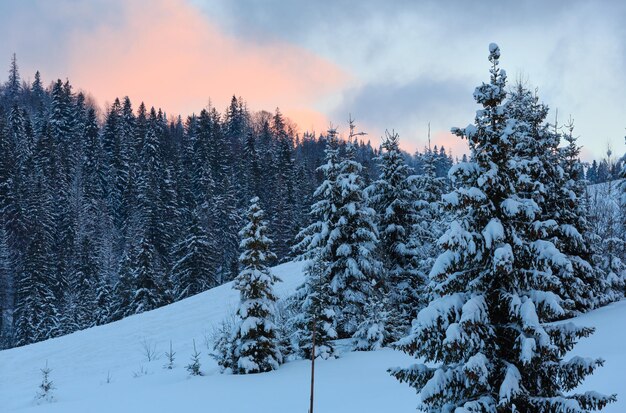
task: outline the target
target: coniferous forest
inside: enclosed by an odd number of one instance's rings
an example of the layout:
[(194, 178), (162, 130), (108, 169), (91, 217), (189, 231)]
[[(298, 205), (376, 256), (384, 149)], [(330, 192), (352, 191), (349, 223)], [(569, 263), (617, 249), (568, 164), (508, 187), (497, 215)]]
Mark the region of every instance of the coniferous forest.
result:
[[(617, 398), (600, 392), (575, 392), (576, 387), (605, 362), (599, 358), (569, 357), (574, 345), (595, 333), (593, 328), (560, 322), (625, 298), (626, 284), (626, 166), (619, 156), (583, 164), (573, 118), (561, 121), (523, 81), (511, 82), (500, 65), (501, 49), (493, 42), (488, 48), (484, 80), (475, 90), (476, 115), (464, 127), (452, 127), (452, 133), (469, 145), (469, 154), (456, 157), (435, 141), (413, 155), (401, 150), (402, 137), (391, 130), (373, 144), (349, 114), (346, 130), (330, 126), (324, 133), (303, 132), (277, 108), (271, 112), (249, 110), (243, 97), (233, 97), (227, 108), (206, 107), (184, 118), (122, 96), (104, 109), (96, 106), (88, 94), (74, 90), (69, 80), (43, 81), (37, 71), (32, 82), (23, 81), (14, 55), (7, 80), (0, 89), (0, 345), (5, 348), (22, 346), (108, 323), (182, 300), (230, 281), (240, 297), (239, 305), (214, 334), (212, 353), (222, 371), (237, 374), (269, 372), (291, 359), (340, 358), (339, 343), (349, 342), (353, 350), (368, 351), (391, 347), (415, 358), (417, 364), (389, 367), (389, 374), (417, 391), (421, 412), (586, 412), (602, 409)], [(293, 260), (305, 261), (304, 282), (292, 295), (281, 300), (273, 288), (280, 280), (270, 267)], [(605, 185), (615, 205), (593, 193), (591, 184)], [(194, 342), (194, 362), (187, 367), (192, 375), (202, 375)]]
[[(173, 117), (142, 102), (134, 106), (128, 98), (115, 99), (107, 108), (96, 107), (84, 93), (74, 91), (69, 80), (45, 83), (37, 71), (32, 82), (22, 81), (15, 55), (9, 67), (9, 78), (0, 88), (0, 195), (2, 222), (0, 226), (0, 346), (4, 348), (35, 342), (115, 320), (180, 300), (233, 279), (238, 274), (239, 234), (251, 197), (259, 196), (259, 205), (265, 210), (276, 256), (269, 265), (293, 259), (292, 245), (299, 230), (310, 223), (309, 208), (314, 201), (313, 193), (324, 177), (317, 168), (323, 161), (328, 135), (302, 132), (277, 109), (272, 112), (249, 112), (244, 99), (233, 96), (230, 105), (222, 111), (214, 107), (202, 108), (187, 118)], [(402, 161), (421, 171), (431, 157), (438, 176), (444, 177), (454, 161), (444, 147), (434, 147), (415, 154), (401, 153)], [(355, 160), (363, 165), (363, 182), (375, 181), (379, 170), (375, 159), (381, 149), (356, 138), (352, 142)], [(342, 154), (346, 149), (346, 142), (340, 143)]]

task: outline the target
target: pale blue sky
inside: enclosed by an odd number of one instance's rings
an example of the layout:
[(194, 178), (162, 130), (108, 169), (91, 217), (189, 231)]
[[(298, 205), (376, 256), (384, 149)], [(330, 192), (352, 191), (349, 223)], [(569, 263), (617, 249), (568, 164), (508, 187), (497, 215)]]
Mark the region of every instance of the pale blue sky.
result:
[[(476, 107), (472, 100), (473, 88), (488, 77), (487, 44), (497, 42), (502, 50), (501, 66), (506, 69), (511, 82), (520, 77), (539, 90), (540, 97), (553, 109), (558, 108), (561, 120), (573, 115), (585, 158), (600, 158), (609, 143), (617, 153), (624, 153), (626, 120), (626, 1), (501, 1), (497, 2), (439, 1), (363, 1), (195, 0), (95, 0), (90, 2), (27, 0), (19, 2), (0, 0), (0, 57), (8, 65), (11, 53), (16, 52), (25, 78), (31, 77), (36, 67), (49, 79), (74, 75), (77, 60), (92, 58), (88, 55), (76, 56), (75, 41), (96, 32), (124, 30), (133, 24), (125, 11), (129, 3), (148, 8), (164, 3), (189, 6), (205, 21), (250, 49), (268, 44), (290, 44), (328, 61), (346, 73), (350, 79), (307, 102), (329, 120), (342, 125), (350, 112), (370, 134), (375, 144), (384, 129), (397, 129), (408, 149), (421, 148), (425, 142), (426, 125), (430, 120), (435, 136), (446, 142), (445, 133), (453, 126), (464, 126), (472, 121)], [(159, 33), (155, 27), (154, 41), (159, 43)], [(276, 101), (274, 105), (283, 107), (290, 104)], [(462, 148), (456, 143), (455, 152)]]

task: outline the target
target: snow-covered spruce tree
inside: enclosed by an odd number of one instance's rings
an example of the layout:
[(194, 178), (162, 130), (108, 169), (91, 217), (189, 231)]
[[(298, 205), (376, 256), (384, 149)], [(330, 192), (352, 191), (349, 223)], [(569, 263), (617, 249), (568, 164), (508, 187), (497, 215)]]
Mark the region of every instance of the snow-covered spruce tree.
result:
[(120, 260), (118, 274), (119, 272), (119, 277), (113, 288), (113, 297), (111, 298), (110, 321), (116, 321), (133, 314), (133, 310), (131, 307), (131, 303), (134, 293), (134, 283), (131, 265), (131, 258), (134, 254), (134, 248), (129, 248), (124, 251)]
[(76, 238), (76, 222), (69, 206), (71, 202), (71, 188), (77, 152), (73, 146), (77, 140), (74, 126), (76, 121), (74, 114), (75, 108), (75, 97), (68, 82), (63, 83), (58, 79), (52, 88), (52, 97), (49, 118), (49, 124), (50, 144), (48, 148), (52, 148), (53, 152), (42, 154), (52, 174), (48, 179), (52, 180), (49, 185), (51, 192), (50, 196), (52, 200), (51, 212), (53, 216), (52, 237), (52, 248), (51, 253), (54, 257), (52, 264), (53, 273), (56, 279), (53, 290), (60, 312), (63, 316), (59, 327), (58, 334), (64, 334), (72, 331), (70, 326), (65, 323), (69, 318), (64, 315), (72, 309), (70, 288), (72, 255), (72, 247)]
[[(625, 155), (620, 177), (622, 180), (620, 184), (620, 205), (622, 212), (622, 229), (626, 236), (626, 157)], [(626, 140), (626, 136), (624, 139)]]
[(272, 227), (274, 228), (275, 238), (281, 241), (276, 246), (276, 253), (280, 260), (284, 260), (289, 257), (290, 249), (293, 239), (297, 232), (296, 213), (296, 204), (294, 183), (295, 181), (295, 172), (293, 138), (288, 132), (282, 115), (277, 108), (273, 121), (273, 126), (274, 134), (277, 140), (277, 145), (275, 157), (275, 163), (276, 175), (274, 178), (277, 191), (275, 198), (272, 202), (273, 214), (273, 218)]
[(54, 336), (58, 333), (59, 321), (58, 301), (55, 296), (53, 289), (57, 284), (54, 274), (54, 267), (51, 257), (52, 253), (54, 218), (52, 213), (53, 205), (52, 192), (49, 172), (51, 143), (50, 134), (45, 132), (38, 142), (33, 164), (32, 174), (27, 183), (28, 191), (26, 195), (27, 199), (25, 208), (32, 220), (28, 228), (30, 239), (26, 244), (21, 271), (16, 276), (16, 306), (14, 315), (15, 337), (15, 344), (19, 346), (46, 339)]
[[(532, 199), (540, 210), (536, 215), (534, 231), (541, 233), (541, 237), (551, 241), (572, 265), (556, 267), (552, 269), (560, 279), (559, 295), (563, 300), (561, 304), (566, 311), (561, 317), (570, 316), (576, 312), (592, 308), (594, 300), (594, 284), (601, 278), (591, 264), (591, 248), (585, 237), (587, 231), (584, 211), (579, 204), (578, 199), (582, 183), (576, 174), (567, 173), (566, 169), (576, 172), (580, 164), (578, 160), (578, 147), (571, 145), (564, 151), (558, 149), (561, 137), (555, 125), (547, 124), (548, 107), (540, 102), (536, 92), (532, 92), (518, 82), (512, 91), (505, 105), (509, 117), (515, 120), (516, 128), (513, 158), (518, 171), (517, 193), (525, 198)], [(563, 162), (563, 156), (566, 152), (571, 153), (571, 160)]]
[(368, 206), (363, 192), (362, 167), (355, 159), (355, 147), (348, 142), (344, 159), (340, 162), (337, 183), (341, 194), (337, 206), (335, 221), (331, 222), (328, 243), (323, 250), (324, 260), (328, 262), (327, 272), (330, 283), (331, 300), (335, 307), (338, 334), (340, 338), (352, 336), (364, 317), (364, 305), (373, 293), (373, 286), (380, 281), (381, 266), (375, 255), (375, 249), (378, 241), (374, 210)]
[(149, 245), (153, 267), (164, 268), (167, 252), (165, 246), (170, 235), (166, 233), (165, 223), (162, 214), (164, 210), (165, 199), (162, 189), (165, 177), (165, 169), (160, 137), (162, 130), (161, 120), (152, 107), (148, 122), (148, 128), (143, 141), (142, 151), (140, 155), (141, 168), (137, 182), (139, 206), (144, 230), (142, 243)]
[(437, 259), (430, 273), (431, 285), (435, 298), (426, 308), (420, 311), (409, 336), (399, 342), (398, 347), (409, 354), (422, 358), (428, 363), (390, 370), (395, 377), (417, 389), (421, 399), (420, 410), (427, 412), (586, 412), (602, 408), (615, 398), (594, 392), (579, 394), (570, 392), (603, 361), (577, 357), (567, 360), (562, 359), (579, 338), (589, 336), (594, 329), (577, 327), (572, 324), (547, 324), (546, 320), (564, 312), (557, 294), (560, 280), (551, 271), (552, 267), (570, 264), (551, 242), (541, 239), (533, 230), (533, 223), (539, 212), (535, 202), (515, 192), (519, 176), (512, 150), (515, 141), (516, 123), (504, 109), (506, 74), (498, 68), (500, 52), (498, 46), (491, 43), (489, 58), (492, 65), (490, 82), (479, 86), (474, 93), (475, 100), (483, 106), (476, 114), (475, 124), (452, 132), (469, 140), (472, 161), (453, 167), (450, 173), (458, 188), (443, 198), (458, 215), (440, 241), (444, 251)]
[(222, 320), (213, 333), (213, 340), (212, 347), (214, 352), (209, 355), (215, 359), (217, 363), (220, 367), (222, 372), (232, 372), (236, 363), (236, 357), (235, 353), (237, 345), (236, 336), (236, 328), (238, 325), (238, 321), (235, 313), (231, 313), (229, 316)]
[(255, 197), (251, 200), (247, 216), (248, 222), (239, 234), (241, 239), (240, 246), (242, 252), (239, 259), (242, 269), (234, 281), (233, 288), (239, 290), (241, 299), (237, 314), (238, 325), (236, 326), (234, 342), (237, 346), (234, 351), (235, 361), (232, 372), (239, 374), (244, 374), (265, 372), (277, 369), (282, 362), (282, 356), (279, 349), (274, 320), (275, 303), (277, 299), (273, 290), (274, 283), (280, 280), (269, 269), (267, 262), (276, 258), (270, 249), (272, 242), (266, 235), (267, 229), (267, 223), (263, 218), (264, 213), (259, 206), (259, 198)]
[(323, 173), (324, 180), (316, 190), (314, 196), (317, 200), (311, 207), (310, 215), (313, 222), (298, 234), (299, 242), (294, 246), (294, 250), (299, 253), (299, 257), (310, 261), (305, 268), (305, 282), (296, 292), (292, 300), (293, 306), (299, 306), (300, 312), (294, 323), (300, 349), (306, 358), (311, 358), (312, 339), (315, 334), (316, 348), (316, 356), (324, 358), (335, 357), (334, 347), (331, 341), (337, 338), (336, 323), (336, 315), (331, 302), (330, 275), (328, 270), (329, 240), (340, 204), (341, 194), (338, 183), (338, 178), (340, 173), (339, 162), (339, 144), (336, 130), (330, 129), (328, 133), (327, 144), (325, 150), (325, 162), (317, 169)]
[(611, 193), (613, 189), (611, 181), (607, 183), (609, 201), (605, 204), (608, 208), (604, 211), (605, 225), (594, 228), (588, 223), (589, 212), (586, 208), (583, 201), (586, 185), (582, 163), (579, 158), (580, 148), (573, 133), (574, 127), (572, 118), (566, 125), (567, 132), (563, 135), (567, 145), (558, 149), (559, 164), (563, 172), (562, 179), (556, 182), (558, 186), (554, 190), (558, 195), (555, 212), (560, 224), (556, 229), (555, 244), (559, 250), (566, 254), (572, 263), (572, 274), (565, 274), (566, 279), (578, 282), (563, 282), (562, 296), (573, 301), (573, 313), (582, 312), (608, 304), (623, 297), (624, 279), (624, 268), (619, 257), (614, 254), (614, 249), (618, 249), (625, 244), (622, 239), (614, 236), (619, 213), (618, 208)]
[(167, 304), (164, 288), (159, 282), (162, 278), (158, 272), (158, 267), (155, 263), (155, 259), (156, 253), (152, 245), (146, 238), (142, 238), (139, 243), (136, 256), (132, 267), (132, 294), (128, 309), (128, 314), (138, 314), (142, 312), (152, 310)]
[(7, 235), (3, 225), (0, 223), (0, 349), (8, 348), (11, 343), (12, 337), (12, 304), (14, 296), (14, 274), (12, 268), (9, 249), (7, 239)]
[(174, 255), (177, 260), (174, 264), (172, 270), (172, 280), (174, 288), (174, 300), (177, 301), (202, 292), (217, 285), (215, 274), (217, 265), (213, 252), (213, 247), (208, 236), (202, 228), (197, 211), (193, 210), (191, 214), (185, 238), (176, 245)]
[(197, 351), (195, 340), (193, 340), (193, 352), (190, 359), (190, 363), (187, 365), (185, 367), (191, 376), (201, 376), (203, 375), (200, 369), (201, 368), (200, 357), (201, 355), (199, 351)]
[(112, 306), (111, 287), (102, 273), (97, 281), (95, 296), (95, 306), (94, 319), (95, 325), (102, 325), (108, 323), (111, 319)]
[(356, 350), (367, 351), (377, 350), (383, 347), (384, 344), (388, 343), (390, 337), (387, 325), (390, 319), (387, 307), (386, 299), (377, 294), (371, 294), (368, 298), (364, 311), (364, 319), (359, 325), (353, 336), (354, 340), (354, 347)]
[(397, 339), (405, 335), (410, 326), (410, 322), (416, 314), (422, 282), (417, 266), (417, 251), (411, 243), (412, 228), (417, 222), (416, 208), (417, 192), (416, 182), (411, 169), (406, 163), (399, 147), (399, 136), (395, 133), (386, 133), (382, 146), (382, 154), (377, 158), (381, 172), (379, 178), (368, 189), (370, 204), (376, 210), (379, 239), (378, 253), (384, 268), (384, 287), (389, 297), (389, 309), (394, 317), (392, 338)]
[(96, 313), (98, 278), (98, 267), (96, 259), (92, 253), (93, 249), (93, 242), (89, 237), (85, 236), (80, 243), (75, 274), (70, 285), (73, 295), (76, 300), (72, 318), (74, 321), (75, 325), (72, 331), (92, 327), (96, 322), (95, 318)]
[(300, 313), (295, 321), (298, 346), (303, 356), (308, 359), (312, 358), (313, 341), (315, 343), (315, 357), (326, 359), (337, 357), (333, 341), (338, 337), (336, 329), (336, 315), (330, 300), (331, 294), (327, 268), (329, 264), (319, 256), (307, 264), (305, 271), (305, 283), (296, 293), (294, 301), (300, 303)]
[(9, 73), (9, 78), (4, 86), (3, 91), (3, 97), (7, 97), (6, 98), (10, 104), (15, 104), (19, 98), (19, 94), (21, 90), (21, 81), (17, 63), (16, 53), (13, 53)]
[[(417, 266), (419, 273), (417, 280), (425, 285), (428, 273), (432, 267), (435, 259), (441, 251), (436, 242), (444, 232), (446, 224), (445, 220), (446, 214), (443, 208), (441, 199), (446, 189), (445, 178), (437, 176), (436, 154), (430, 146), (430, 124), (429, 127), (429, 144), (422, 155), (423, 167), (423, 173), (414, 179), (417, 190), (417, 199), (415, 203), (415, 209), (416, 221), (413, 225), (409, 247), (416, 251)], [(422, 293), (420, 305), (425, 304), (428, 300), (425, 294), (425, 287), (416, 293)], [(415, 318), (418, 309), (417, 305), (413, 311), (411, 320)]]
[(57, 387), (55, 387), (53, 382), (50, 378), (50, 373), (53, 371), (48, 366), (47, 360), (46, 362), (46, 366), (41, 369), (42, 376), (42, 380), (38, 387), (40, 387), (36, 394), (35, 399), (38, 403), (47, 402), (51, 402), (55, 400), (53, 393), (53, 390)]
[(297, 236), (298, 242), (293, 248), (298, 253), (301, 259), (312, 259), (318, 256), (320, 251), (326, 248), (330, 234), (332, 222), (336, 221), (336, 214), (341, 196), (341, 192), (338, 185), (338, 177), (340, 172), (339, 165), (340, 161), (339, 150), (339, 143), (337, 133), (335, 129), (329, 129), (326, 143), (324, 164), (316, 169), (323, 174), (324, 179), (314, 193), (314, 197), (317, 201), (311, 206), (310, 214), (313, 223), (301, 230)]
[[(166, 363), (163, 367), (166, 369), (171, 370), (174, 368), (175, 364), (174, 364), (176, 352), (174, 351), (173, 350), (172, 342), (170, 339), (169, 351), (166, 351), (164, 354), (166, 358)], [(195, 341), (194, 344), (195, 346)]]
[(289, 299), (277, 301), (275, 316), (275, 322), (277, 333), (277, 337), (279, 349), (283, 357), (283, 362), (287, 362), (296, 358), (298, 345), (296, 341), (297, 338), (296, 331), (293, 327), (296, 315), (294, 307), (290, 305)]

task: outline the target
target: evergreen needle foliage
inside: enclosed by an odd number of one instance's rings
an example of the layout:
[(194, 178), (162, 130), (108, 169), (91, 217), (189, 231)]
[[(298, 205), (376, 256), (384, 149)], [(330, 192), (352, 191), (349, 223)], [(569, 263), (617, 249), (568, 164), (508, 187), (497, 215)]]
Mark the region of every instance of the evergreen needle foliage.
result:
[(201, 365), (200, 362), (200, 356), (201, 354), (197, 351), (195, 343), (195, 340), (193, 340), (193, 352), (191, 356), (191, 360), (190, 362), (186, 367), (186, 368), (190, 375), (195, 376), (200, 376), (203, 374), (200, 370)]
[(430, 271), (430, 288), (433, 299), (417, 316), (410, 335), (396, 343), (398, 348), (429, 363), (391, 370), (392, 375), (419, 391), (421, 411), (502, 412), (506, 411), (582, 413), (603, 408), (616, 398), (595, 392), (571, 393), (585, 378), (604, 362), (600, 359), (564, 358), (578, 340), (593, 334), (593, 329), (568, 324), (553, 324), (548, 321), (565, 314), (562, 297), (556, 292), (567, 289), (573, 270), (572, 258), (559, 250), (558, 235), (553, 235), (549, 228), (560, 223), (558, 215), (548, 216), (528, 189), (547, 184), (542, 163), (522, 154), (536, 130), (530, 129), (522, 117), (508, 110), (506, 103), (506, 73), (499, 67), (500, 49), (493, 43), (489, 46), (490, 80), (475, 89), (474, 98), (482, 107), (476, 114), (475, 122), (463, 129), (454, 128), (452, 132), (468, 141), (471, 152), (470, 161), (454, 166), (450, 173), (457, 188), (443, 198), (456, 217), (439, 243), (443, 249)]
[(53, 391), (55, 388), (53, 381), (50, 378), (50, 374), (53, 370), (48, 367), (48, 362), (46, 361), (45, 367), (41, 369), (42, 379), (36, 397), (37, 402), (49, 402), (54, 401)]

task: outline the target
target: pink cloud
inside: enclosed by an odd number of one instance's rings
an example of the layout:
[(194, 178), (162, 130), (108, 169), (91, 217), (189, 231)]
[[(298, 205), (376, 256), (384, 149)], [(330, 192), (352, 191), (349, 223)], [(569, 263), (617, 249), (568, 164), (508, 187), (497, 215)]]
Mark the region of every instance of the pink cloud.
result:
[(248, 43), (222, 32), (195, 8), (183, 0), (154, 0), (147, 4), (142, 2), (125, 2), (125, 8), (116, 27), (108, 25), (94, 28), (88, 32), (76, 32), (71, 40), (70, 75), (73, 84), (93, 94), (100, 103), (111, 102), (115, 97), (128, 95), (136, 106), (143, 100), (148, 105), (160, 106), (170, 114), (187, 114), (197, 112), (208, 104), (210, 98), (216, 107), (223, 110), (233, 94), (244, 97), (252, 110), (264, 109), (271, 110), (278, 106), (304, 129), (315, 128), (321, 131), (328, 123), (326, 117), (319, 112), (300, 109), (313, 107), (320, 98), (334, 92), (348, 80), (348, 75), (330, 62), (304, 49), (280, 41)]
[(331, 120), (323, 113), (311, 109), (292, 107), (293, 108), (286, 108), (285, 115), (296, 122), (299, 130), (299, 132), (309, 131), (310, 132), (314, 132), (318, 135), (326, 132), (330, 125)]

